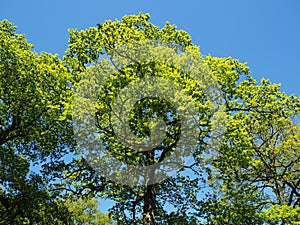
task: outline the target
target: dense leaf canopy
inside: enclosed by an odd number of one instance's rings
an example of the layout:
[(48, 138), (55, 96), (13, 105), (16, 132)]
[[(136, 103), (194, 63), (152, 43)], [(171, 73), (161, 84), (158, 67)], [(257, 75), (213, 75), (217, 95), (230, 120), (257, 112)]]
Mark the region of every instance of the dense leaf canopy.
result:
[[(272, 225), (287, 224), (300, 225), (300, 129), (299, 124), (300, 98), (280, 92), (280, 86), (264, 78), (259, 82), (252, 78), (247, 64), (231, 58), (222, 58), (202, 55), (187, 32), (179, 30), (168, 22), (161, 28), (149, 22), (150, 15), (141, 13), (137, 15), (125, 16), (121, 20), (108, 21), (85, 30), (71, 29), (68, 49), (62, 61), (58, 56), (45, 53), (38, 54), (33, 51), (33, 46), (27, 42), (25, 36), (17, 33), (14, 25), (4, 19), (0, 24), (0, 224), (216, 224), (268, 224)], [(185, 121), (182, 113), (190, 104), (173, 105), (177, 102), (193, 102), (197, 124), (196, 144), (191, 147), (185, 141), (182, 150), (189, 149), (190, 161), (183, 165), (185, 155), (174, 155), (183, 135)], [(126, 91), (130, 89), (140, 95), (156, 92), (146, 92), (152, 87), (159, 94), (138, 99), (125, 116), (117, 117), (114, 102), (125, 104), (130, 98)], [(102, 159), (102, 149), (119, 162), (135, 166), (148, 166), (153, 169), (124, 174), (118, 173), (123, 167)], [(179, 165), (169, 167), (178, 173), (157, 181), (152, 177), (162, 171), (150, 166), (168, 160)], [(151, 139), (156, 132), (159, 143), (152, 148), (142, 152), (130, 146), (133, 142), (139, 146)], [(109, 211), (109, 216), (99, 211), (98, 197), (114, 200), (114, 204)], [(130, 132), (121, 137), (114, 125), (124, 123), (129, 124)], [(97, 139), (81, 131), (90, 132), (89, 128), (82, 126), (81, 121), (94, 123)], [(101, 151), (88, 151), (93, 160), (85, 155), (86, 149), (96, 141), (101, 141)], [(143, 78), (153, 81), (143, 88), (129, 89)], [(94, 102), (87, 101), (86, 90), (93, 90)], [(169, 80), (184, 92), (176, 92), (165, 80)], [(172, 90), (177, 101), (168, 101), (167, 95)], [(108, 176), (105, 166), (115, 173)], [(216, 114), (216, 108), (221, 109), (222, 113)], [(132, 185), (142, 180), (142, 185)], [(218, 97), (213, 99), (208, 93)], [(119, 140), (127, 140), (127, 145)], [(134, 136), (138, 141), (130, 141)], [(124, 182), (114, 178), (120, 178), (120, 174)], [(136, 178), (132, 179), (132, 174), (136, 174)], [(191, 129), (190, 135), (196, 133)], [(222, 107), (216, 107), (220, 102)]]

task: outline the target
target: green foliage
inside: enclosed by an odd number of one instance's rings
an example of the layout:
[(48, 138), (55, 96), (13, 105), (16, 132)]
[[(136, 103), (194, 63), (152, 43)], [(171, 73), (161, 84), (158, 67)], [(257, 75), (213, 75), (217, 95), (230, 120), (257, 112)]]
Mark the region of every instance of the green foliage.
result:
[(294, 208), (290, 206), (286, 205), (280, 205), (282, 206), (274, 205), (269, 209), (265, 210), (264, 210), (262, 214), (263, 218), (271, 225), (284, 224), (299, 225), (300, 223), (300, 208)]
[(141, 13), (136, 16), (124, 16), (121, 21), (117, 20), (114, 21), (108, 20), (96, 27), (92, 27), (86, 30), (79, 31), (75, 29), (68, 30), (70, 34), (69, 43), (69, 47), (67, 50), (65, 59), (74, 72), (83, 72), (87, 66), (87, 64), (97, 62), (100, 56), (120, 45), (128, 43), (133, 43), (148, 40), (154, 40), (186, 46), (191, 45), (191, 38), (185, 31), (176, 29), (176, 26), (166, 23), (165, 27), (161, 28), (149, 22), (150, 15)]
[[(223, 141), (214, 147), (211, 152), (203, 154), (202, 150), (206, 148), (210, 125), (199, 141), (193, 164), (187, 169), (192, 169), (192, 179), (179, 175), (155, 185), (156, 199), (156, 205), (155, 214), (157, 222), (167, 223), (167, 215), (163, 205), (171, 204), (179, 215), (189, 218), (196, 215), (197, 223), (216, 224), (262, 224), (282, 220), (286, 217), (292, 218), (287, 211), (283, 210), (279, 217), (272, 218), (275, 212), (272, 207), (287, 205), (297, 211), (299, 202), (299, 126), (294, 122), (299, 114), (299, 99), (294, 96), (289, 96), (279, 91), (279, 86), (263, 79), (259, 85), (249, 74), (249, 69), (247, 65), (231, 58), (220, 58), (208, 56), (203, 58), (203, 62), (207, 65), (219, 83), (226, 106), (226, 131)], [(82, 72), (92, 63), (99, 63), (100, 56), (107, 53), (121, 45), (148, 40), (167, 42), (172, 46), (181, 46), (187, 48), (192, 45), (191, 39), (186, 32), (176, 30), (176, 27), (167, 23), (165, 27), (159, 28), (148, 21), (149, 15), (141, 14), (136, 16), (124, 16), (121, 21), (107, 21), (96, 28), (91, 28), (82, 31), (70, 30), (69, 46), (65, 60), (78, 78), (86, 76)], [(131, 152), (113, 140), (113, 131), (109, 125), (109, 105), (113, 102), (116, 95), (123, 87), (134, 80), (134, 75), (139, 74), (145, 76), (147, 70), (159, 75), (170, 74), (169, 79), (181, 82), (191, 95), (196, 96), (197, 90), (192, 88), (191, 77), (184, 80), (176, 79), (177, 71), (167, 71), (169, 67), (159, 63), (148, 65), (143, 64), (138, 66), (134, 64), (122, 69), (121, 74), (115, 74), (105, 85), (105, 92), (99, 94), (98, 113), (98, 128), (105, 128), (109, 132), (103, 133), (108, 143), (107, 147), (111, 154), (130, 163), (147, 163), (147, 159), (135, 152)], [(137, 214), (143, 214), (146, 199), (142, 196), (148, 192), (147, 187), (133, 188), (109, 183), (104, 194), (118, 202), (111, 210), (112, 214), (120, 224), (142, 223), (147, 224), (141, 217), (137, 218)], [(150, 125), (148, 118), (150, 114), (162, 112), (159, 107), (165, 108), (169, 106), (163, 101), (155, 102), (155, 99), (148, 99), (136, 105), (131, 115), (132, 128), (136, 135), (143, 137), (149, 135)], [(210, 119), (207, 108), (203, 108), (203, 98), (195, 97), (196, 101), (202, 109), (203, 116), (203, 124), (210, 124), (204, 118)], [(138, 114), (140, 107), (146, 107), (148, 113)], [(298, 220), (295, 216), (294, 222)]]
[[(161, 28), (149, 22), (150, 16), (142, 13), (134, 16), (124, 16), (122, 20), (108, 21), (85, 30), (70, 30), (69, 46), (62, 62), (56, 55), (44, 53), (39, 55), (32, 50), (34, 46), (27, 42), (25, 36), (16, 33), (16, 27), (5, 19), (0, 24), (0, 224), (114, 224), (155, 224), (203, 224), (255, 224), (259, 225), (300, 224), (300, 128), (299, 124), (300, 102), (298, 97), (280, 92), (280, 86), (264, 79), (259, 83), (252, 78), (246, 64), (232, 58), (204, 57), (192, 43), (191, 37), (185, 32), (168, 23)], [(129, 123), (133, 134), (142, 140), (147, 139), (156, 127), (153, 119), (161, 118), (166, 125), (166, 136), (159, 147), (151, 151), (141, 152), (129, 148), (118, 142), (111, 125), (111, 106), (119, 92), (136, 79), (154, 77), (168, 78), (182, 88), (195, 103), (198, 114), (201, 131), (192, 161), (177, 174), (159, 183), (133, 187), (116, 183), (98, 174), (80, 154), (81, 146), (74, 147), (71, 110), (74, 89), (83, 81), (89, 86), (93, 81), (84, 79), (100, 71), (113, 72), (109, 79), (99, 76), (104, 88), (97, 94), (96, 110), (97, 128), (108, 152), (116, 158), (131, 165), (150, 165), (170, 156), (180, 136), (181, 122), (177, 111), (168, 101), (149, 97), (137, 102), (129, 114)], [(124, 66), (115, 73), (114, 68), (103, 55), (108, 55), (118, 48), (151, 41), (155, 43), (166, 43), (171, 50), (184, 56), (183, 51), (188, 52), (185, 65), (199, 60), (200, 68), (209, 69), (219, 84), (226, 108), (225, 115), (217, 115), (226, 122), (226, 130), (222, 141), (208, 149), (213, 128), (211, 102), (203, 95), (205, 86), (196, 82), (178, 67), (179, 61), (171, 57), (168, 51), (146, 52), (163, 60), (159, 62), (147, 61), (137, 63), (128, 57), (119, 63)], [(94, 198), (95, 194), (113, 200), (117, 203), (110, 209), (111, 218), (99, 211), (99, 202)], [(177, 95), (179, 100), (185, 95)]]
[[(92, 75), (96, 74), (97, 79), (104, 82), (103, 87), (99, 93), (96, 108), (96, 124), (101, 137), (109, 154), (122, 161), (132, 165), (139, 165), (148, 166), (163, 160), (173, 151), (180, 136), (180, 123), (178, 113), (169, 103), (158, 98), (144, 98), (136, 104), (130, 113), (129, 119), (132, 131), (137, 136), (144, 139), (151, 134), (151, 120), (161, 117), (166, 125), (166, 137), (158, 147), (150, 151), (141, 152), (129, 148), (118, 142), (110, 121), (111, 107), (118, 93), (127, 85), (136, 79), (154, 77), (166, 78), (176, 83), (190, 95), (192, 95), (201, 121), (203, 125), (203, 139), (207, 130), (207, 126), (210, 115), (208, 100), (203, 97), (203, 91), (200, 86), (187, 75), (178, 69), (180, 62), (173, 59), (173, 67), (167, 64), (168, 59), (166, 55), (171, 56), (171, 52), (186, 46), (187, 55), (185, 65), (192, 62), (188, 60), (199, 60), (199, 69), (201, 65), (201, 56), (197, 47), (191, 45), (191, 40), (186, 32), (177, 30), (167, 22), (166, 27), (160, 28), (148, 22), (149, 15), (141, 14), (137, 16), (124, 16), (121, 21), (107, 21), (97, 27), (82, 31), (70, 30), (69, 48), (65, 60), (72, 69), (74, 74), (82, 76), (81, 84), (87, 89), (93, 80)], [(158, 223), (166, 221), (164, 215), (167, 213), (164, 204), (171, 204), (179, 214), (187, 215), (190, 207), (197, 202), (194, 194), (198, 187), (197, 180), (188, 179), (180, 175), (158, 184), (136, 187), (130, 187), (125, 185), (109, 183), (106, 187), (104, 195), (118, 202), (111, 210), (112, 217), (120, 224), (146, 223), (155, 210), (155, 216)], [(150, 50), (145, 52), (157, 59), (163, 59), (162, 63), (151, 61), (137, 63), (133, 60), (143, 56), (143, 47), (140, 48), (139, 57), (129, 51), (123, 50), (128, 56), (117, 62), (121, 68), (110, 76), (106, 82), (104, 75), (105, 71), (113, 71), (115, 65), (110, 65), (107, 59), (99, 60), (101, 54), (110, 54), (110, 50), (117, 49), (121, 46), (121, 51), (124, 44), (131, 49), (136, 48), (135, 43), (146, 43), (151, 40), (172, 45), (164, 49), (162, 44), (160, 51)], [(80, 99), (79, 105), (85, 106), (80, 110), (86, 111), (90, 110), (85, 99)], [(82, 73), (89, 63), (95, 64)], [(76, 112), (84, 117), (85, 112)], [(183, 96), (175, 95), (179, 100)], [(100, 171), (106, 168), (96, 168)], [(180, 102), (188, 100), (182, 98)], [(183, 205), (186, 200), (189, 204)], [(114, 164), (108, 164), (110, 168)], [(171, 195), (170, 190), (174, 191)], [(124, 63), (127, 59), (128, 63)]]
[(110, 219), (108, 215), (103, 213), (99, 210), (99, 201), (95, 198), (76, 198), (72, 197), (67, 199), (64, 203), (66, 206), (68, 210), (72, 215), (72, 224), (77, 225), (110, 225), (114, 224)]
[(300, 189), (299, 184), (299, 142), (299, 111), (300, 101), (297, 97), (280, 92), (280, 85), (274, 84), (267, 80), (262, 79), (260, 84), (250, 78), (235, 84), (226, 101), (228, 116), (226, 127), (227, 131), (221, 148), (216, 152), (216, 156), (212, 159), (213, 165), (210, 177), (210, 182), (214, 192), (209, 201), (202, 207), (203, 211), (208, 213), (209, 217), (208, 221), (214, 221), (213, 224), (243, 224), (247, 223), (264, 224), (296, 224), (300, 221), (295, 214), (299, 209), (299, 193)]
[(54, 200), (54, 196), (47, 189), (51, 177), (33, 170), (34, 166), (46, 169), (51, 165), (55, 165), (71, 148), (72, 140), (67, 136), (71, 131), (69, 110), (72, 93), (72, 76), (58, 57), (45, 53), (38, 55), (32, 51), (33, 45), (27, 43), (24, 35), (16, 34), (16, 27), (4, 19), (0, 24), (0, 129), (0, 218), (1, 224), (49, 224), (68, 224), (68, 213), (63, 213), (63, 207)]

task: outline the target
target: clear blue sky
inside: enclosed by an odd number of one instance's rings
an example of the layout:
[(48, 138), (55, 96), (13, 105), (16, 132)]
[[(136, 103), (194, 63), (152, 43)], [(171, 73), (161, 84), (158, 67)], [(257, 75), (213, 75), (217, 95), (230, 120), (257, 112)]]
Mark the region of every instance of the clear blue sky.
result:
[(161, 26), (168, 21), (189, 32), (192, 37), (194, 44), (199, 45), (202, 53), (221, 57), (230, 56), (244, 62), (247, 61), (254, 77), (258, 79), (265, 77), (276, 83), (282, 83), (282, 90), (288, 93), (293, 93), (299, 96), (300, 76), (300, 0), (294, 0), (205, 0), (186, 0), (182, 1), (170, 0), (89, 0), (83, 1), (71, 0), (31, 0), (25, 1), (7, 0), (1, 2), (0, 15), (0, 20), (7, 19), (15, 23), (19, 28), (19, 32), (26, 34), (28, 40), (35, 45), (35, 50), (56, 53), (62, 56), (67, 46), (68, 36), (67, 28), (73, 28), (84, 29), (95, 25), (109, 19), (119, 19), (126, 14), (136, 14), (140, 12), (151, 13), (151, 22)]

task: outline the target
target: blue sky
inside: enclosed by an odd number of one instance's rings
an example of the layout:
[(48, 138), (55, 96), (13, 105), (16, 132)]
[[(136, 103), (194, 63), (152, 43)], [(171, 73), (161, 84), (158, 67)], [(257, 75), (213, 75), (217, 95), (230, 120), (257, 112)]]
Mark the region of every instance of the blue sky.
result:
[(126, 14), (136, 14), (140, 12), (151, 13), (151, 22), (162, 27), (166, 20), (189, 32), (192, 37), (194, 44), (199, 45), (202, 53), (222, 57), (230, 56), (244, 62), (248, 62), (253, 76), (257, 79), (264, 77), (276, 83), (282, 83), (282, 90), (290, 94), (300, 95), (299, 87), (300, 83), (300, 71), (298, 67), (300, 63), (300, 0), (289, 0), (285, 1), (273, 0), (192, 0), (177, 1), (165, 0), (160, 1), (156, 0), (88, 0), (84, 1), (56, 0), (46, 1), (36, 0), (20, 1), (13, 0), (1, 2), (0, 19), (7, 19), (15, 23), (19, 28), (18, 32), (25, 33), (28, 40), (35, 45), (35, 50), (56, 53), (62, 56), (67, 47), (68, 35), (68, 28), (84, 29), (90, 27), (109, 19), (119, 19)]

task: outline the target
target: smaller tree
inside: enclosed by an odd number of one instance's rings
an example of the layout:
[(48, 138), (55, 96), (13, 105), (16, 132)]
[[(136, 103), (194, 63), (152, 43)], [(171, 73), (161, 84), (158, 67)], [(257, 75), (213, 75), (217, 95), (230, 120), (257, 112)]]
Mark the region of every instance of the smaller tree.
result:
[(95, 198), (89, 198), (85, 197), (80, 198), (75, 197), (71, 198), (68, 198), (64, 203), (65, 205), (68, 209), (72, 216), (72, 224), (77, 225), (110, 225), (114, 224), (112, 220), (110, 219), (108, 214), (102, 213), (99, 208), (100, 202)]
[[(300, 171), (300, 156), (299, 152), (300, 146), (299, 126), (300, 104), (300, 99), (293, 95), (288, 95), (280, 91), (280, 85), (272, 83), (266, 79), (262, 79), (260, 85), (252, 78), (237, 83), (232, 89), (231, 95), (227, 94), (226, 103), (227, 118), (226, 131), (223, 144), (213, 157), (211, 166), (212, 170), (209, 178), (214, 195), (201, 206), (201, 212), (208, 217), (209, 224), (270, 224), (274, 225), (281, 224), (300, 224), (298, 215), (300, 203), (300, 181), (299, 177)], [(218, 65), (219, 59), (209, 59), (208, 64), (212, 67)]]

